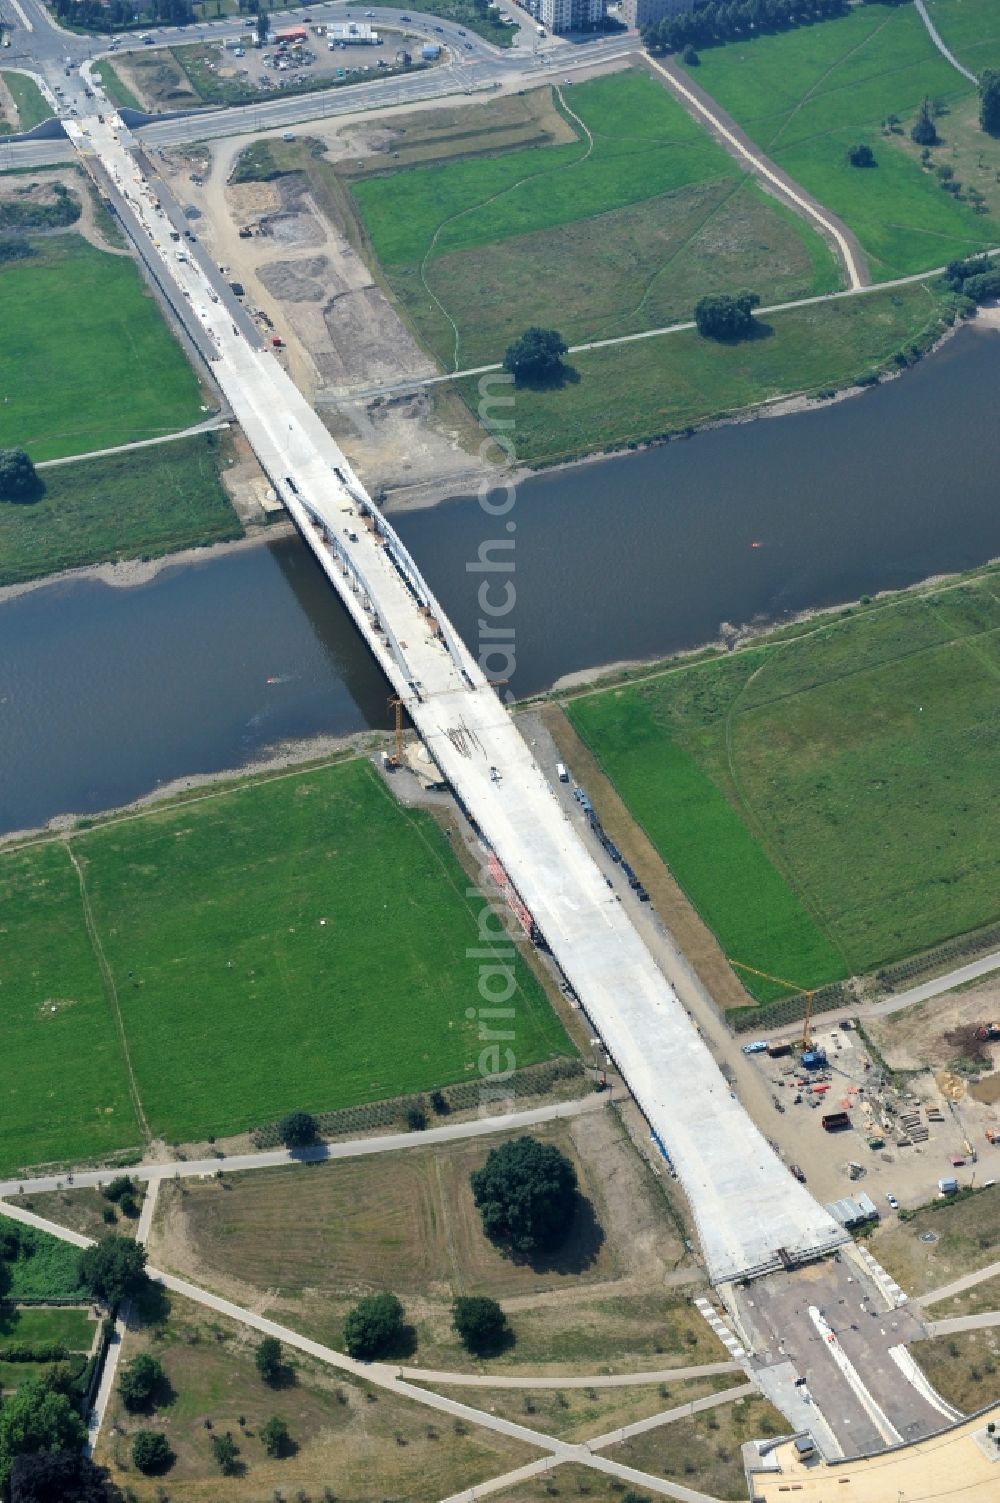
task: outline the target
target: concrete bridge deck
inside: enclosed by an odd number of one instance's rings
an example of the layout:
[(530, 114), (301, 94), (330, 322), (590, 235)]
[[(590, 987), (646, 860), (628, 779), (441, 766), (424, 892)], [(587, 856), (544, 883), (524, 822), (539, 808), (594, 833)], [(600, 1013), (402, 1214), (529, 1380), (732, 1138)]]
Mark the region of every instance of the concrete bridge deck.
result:
[(715, 1283), (769, 1270), (833, 1249), (848, 1236), (785, 1168), (732, 1093), (692, 1023), (558, 803), (511, 718), (424, 584), (416, 567), (366, 494), (336, 443), (272, 354), (248, 340), (183, 239), (174, 241), (137, 156), (136, 144), (116, 114), (63, 122), (84, 163), (111, 196), (127, 229), (210, 368), (260, 461), (397, 693), (408, 702), (412, 719), (443, 773), (504, 868), (671, 1160), (692, 1208), (706, 1264)]

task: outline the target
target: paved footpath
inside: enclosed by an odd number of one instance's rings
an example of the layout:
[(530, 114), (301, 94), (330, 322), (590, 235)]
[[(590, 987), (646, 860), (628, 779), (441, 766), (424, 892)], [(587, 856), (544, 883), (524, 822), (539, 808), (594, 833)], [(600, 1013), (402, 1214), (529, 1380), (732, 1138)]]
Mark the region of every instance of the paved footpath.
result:
[[(571, 1443), (454, 1400), (408, 1381), (402, 1368), (390, 1364), (361, 1362), (180, 1278), (150, 1267), (149, 1277), (167, 1289), (233, 1321), (276, 1338), (285, 1345), (374, 1386), (385, 1389), (451, 1417), (531, 1445), (549, 1453), (523, 1473), (527, 1477), (564, 1462), (576, 1462), (679, 1503), (717, 1503), (704, 1494), (595, 1454), (589, 1442)], [(116, 1366), (127, 1325), (127, 1309), (120, 1318), (96, 1402), (88, 1424), (88, 1450), (94, 1450), (114, 1379)], [(89, 1246), (93, 1240), (9, 1204), (1, 1204), (1, 1213), (77, 1246)], [(743, 1395), (746, 1384), (724, 1394), (707, 1396), (709, 1402), (722, 1403)], [(691, 1412), (690, 1404), (663, 1413), (659, 1422), (666, 1424)], [(493, 1488), (488, 1482), (457, 1496), (471, 1498)], [(596, 1438), (594, 1445), (609, 1445), (619, 1438), (618, 1431)], [(152, 1203), (140, 1219), (140, 1231), (152, 1221)], [(494, 1480), (497, 1488), (507, 1483), (512, 1473)], [(667, 1375), (675, 1379), (684, 1369), (676, 1369)], [(705, 1407), (706, 1401), (694, 1401), (695, 1408)], [(156, 1187), (148, 1202), (155, 1201)]]
[(915, 1302), (924, 1307), (964, 1292), (986, 1280), (1000, 1275), (1000, 1261), (996, 1261), (978, 1270), (963, 1276), (922, 1296), (916, 1297)]
[(0, 1181), (0, 1199), (23, 1193), (41, 1193), (67, 1188), (99, 1187), (120, 1171), (149, 1183), (169, 1179), (213, 1176), (222, 1168), (228, 1173), (297, 1164), (310, 1164), (415, 1148), (520, 1129), (604, 1109), (613, 1098), (611, 1092), (590, 1092), (585, 1096), (565, 1102), (535, 1107), (512, 1113), (457, 1122), (416, 1132), (407, 1132), (340, 1141), (297, 1150), (284, 1149), (229, 1156), (219, 1154), (208, 1159), (143, 1163), (120, 1170), (108, 1168)]

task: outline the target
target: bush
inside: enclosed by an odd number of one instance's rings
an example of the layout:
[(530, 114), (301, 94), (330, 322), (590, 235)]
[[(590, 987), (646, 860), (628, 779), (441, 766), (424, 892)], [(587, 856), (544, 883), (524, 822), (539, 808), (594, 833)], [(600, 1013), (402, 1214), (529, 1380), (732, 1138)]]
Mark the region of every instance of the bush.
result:
[(877, 165), (873, 150), (869, 145), (862, 143), (850, 147), (847, 152), (847, 159), (851, 166), (861, 168), (872, 168)]
[(404, 1308), (396, 1295), (387, 1292), (362, 1298), (348, 1314), (345, 1324), (345, 1347), (350, 1356), (364, 1360), (371, 1360), (390, 1351), (399, 1345), (404, 1330)]
[(413, 1132), (426, 1130), (427, 1122), (426, 1113), (421, 1106), (414, 1104), (408, 1107), (406, 1113), (406, 1123), (409, 1131)]
[(172, 1459), (172, 1454), (166, 1436), (161, 1433), (147, 1430), (139, 1430), (134, 1437), (132, 1447), (132, 1459), (137, 1468), (146, 1475), (165, 1471)]
[(278, 1416), (272, 1416), (263, 1426), (260, 1431), (260, 1438), (268, 1455), (274, 1457), (280, 1457), (286, 1454), (289, 1448), (290, 1438), (287, 1423)]
[(224, 1475), (231, 1475), (236, 1471), (239, 1449), (229, 1431), (223, 1435), (214, 1434), (211, 1439), (212, 1452), (217, 1465)]
[(104, 1198), (114, 1203), (120, 1203), (123, 1197), (136, 1194), (138, 1186), (129, 1175), (120, 1175), (111, 1180), (103, 1190)]
[(509, 1338), (510, 1332), (506, 1316), (498, 1302), (488, 1297), (480, 1296), (461, 1296), (453, 1304), (453, 1325), (467, 1351), (480, 1356), (492, 1354), (501, 1350)]
[(30, 242), (22, 237), (16, 236), (0, 236), (0, 264), (27, 258), (34, 254), (34, 249)]
[(518, 1255), (532, 1255), (547, 1251), (563, 1240), (572, 1222), (576, 1204), (577, 1180), (573, 1164), (552, 1145), (544, 1145), (535, 1139), (524, 1136), (492, 1150), (482, 1168), (472, 1173), (471, 1182), (475, 1203), (480, 1210), (484, 1232), (493, 1241), (506, 1244)]
[(430, 1103), (432, 1108), (436, 1115), (447, 1115), (450, 1111), (450, 1107), (446, 1097), (440, 1089), (436, 1089), (430, 1093)]
[(0, 449), (0, 500), (23, 503), (35, 501), (43, 494), (44, 487), (27, 453), (22, 448)]
[(273, 1385), (279, 1380), (282, 1370), (282, 1349), (280, 1341), (276, 1337), (268, 1336), (263, 1338), (257, 1347), (255, 1354), (255, 1364), (260, 1377), (266, 1382)]
[(164, 1381), (164, 1371), (159, 1361), (147, 1353), (140, 1353), (123, 1367), (118, 1380), (118, 1391), (127, 1409), (132, 1412), (150, 1408), (155, 1393)]

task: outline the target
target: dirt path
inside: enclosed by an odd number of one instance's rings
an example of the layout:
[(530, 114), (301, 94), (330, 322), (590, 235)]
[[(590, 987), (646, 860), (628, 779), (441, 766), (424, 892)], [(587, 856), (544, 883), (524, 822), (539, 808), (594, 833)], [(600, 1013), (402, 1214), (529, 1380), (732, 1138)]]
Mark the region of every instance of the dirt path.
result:
[(642, 54), (641, 62), (660, 78), (685, 107), (705, 124), (729, 153), (753, 171), (767, 191), (773, 192), (821, 232), (840, 258), (852, 289), (870, 285), (872, 280), (864, 252), (858, 239), (845, 223), (834, 216), (778, 166), (766, 157), (732, 117), (676, 64)]

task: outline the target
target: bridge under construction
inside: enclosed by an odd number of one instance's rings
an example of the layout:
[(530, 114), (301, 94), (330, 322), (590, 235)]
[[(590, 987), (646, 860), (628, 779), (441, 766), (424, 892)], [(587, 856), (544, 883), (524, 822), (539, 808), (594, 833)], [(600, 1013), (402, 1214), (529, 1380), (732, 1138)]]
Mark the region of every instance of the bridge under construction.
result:
[[(825, 1254), (849, 1236), (789, 1173), (731, 1091), (704, 1043), (554, 794), (504, 705), (447, 619), (402, 541), (366, 493), (342, 452), (277, 359), (234, 309), (183, 236), (172, 230), (142, 152), (116, 112), (62, 122), (85, 166), (116, 212), (162, 294), (205, 359), (263, 468), (409, 714), (426, 747), (484, 842), (490, 869), (525, 926), (548, 948), (625, 1080), (687, 1194), (711, 1279), (719, 1283), (773, 1271)], [(501, 581), (502, 544), (495, 544), (492, 562)]]

